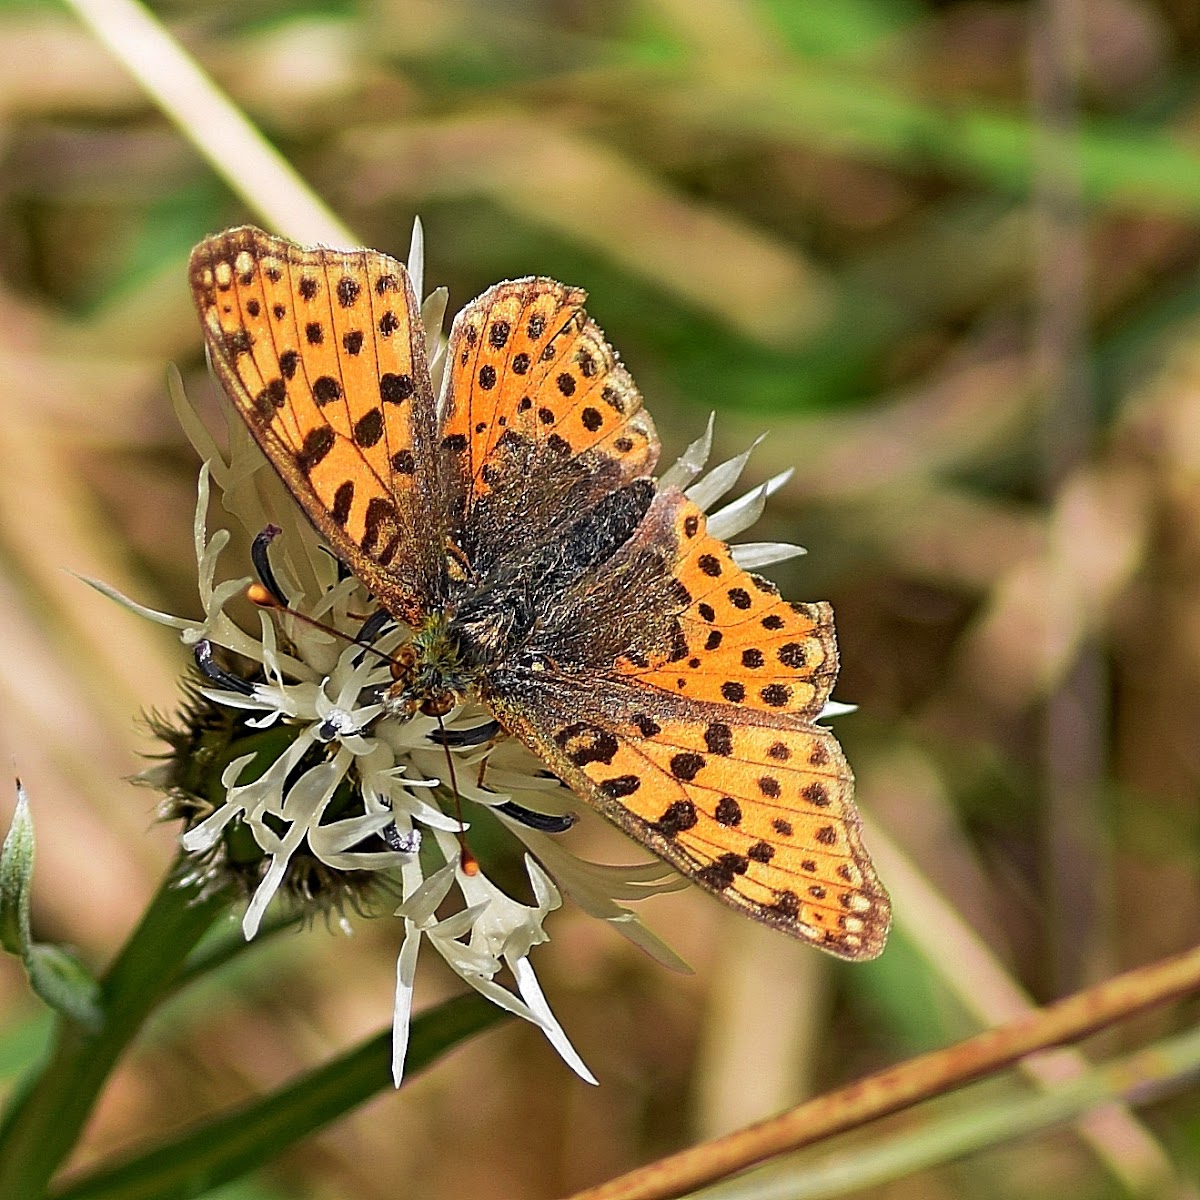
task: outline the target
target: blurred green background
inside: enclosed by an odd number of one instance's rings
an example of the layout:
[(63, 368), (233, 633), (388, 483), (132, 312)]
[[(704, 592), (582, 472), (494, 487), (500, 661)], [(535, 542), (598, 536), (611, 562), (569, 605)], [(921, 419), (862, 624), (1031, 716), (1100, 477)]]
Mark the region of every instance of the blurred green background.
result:
[[(587, 1089), (530, 1027), (510, 1022), (396, 1094), (385, 1094), (226, 1199), (479, 1195), (534, 1200), (556, 1196), (1020, 1012), (1023, 991), (1040, 1003), (1195, 943), (1200, 916), (1200, 9), (1188, 0), (618, 0), (388, 0), (299, 4), (172, 1), (153, 9), (364, 243), (403, 256), (414, 213), (426, 223), (428, 284), (449, 287), (451, 312), (499, 278), (542, 272), (578, 285), (642, 389), (671, 461), (717, 411), (717, 459), (768, 431), (746, 481), (797, 468), (753, 534), (805, 544), (810, 555), (773, 572), (789, 597), (834, 602), (844, 662), (837, 696), (861, 707), (838, 722), (899, 924), (881, 961), (848, 967), (759, 929), (691, 890), (647, 903), (641, 915), (697, 968), (676, 977), (568, 905), (534, 959), (553, 1007), (603, 1086)], [(26, 780), (39, 828), (36, 930), (103, 963), (143, 906), (171, 853), (173, 831), (153, 825), (153, 796), (122, 781), (154, 747), (136, 714), (173, 707), (185, 655), (170, 635), (119, 610), (65, 572), (96, 576), (161, 609), (197, 614), (190, 526), (197, 464), (166, 399), (165, 365), (178, 363), (194, 400), (221, 427), (183, 268), (195, 240), (253, 216), (66, 6), (0, 2), (0, 756)], [(275, 1085), (388, 1022), (398, 928), (361, 920), (351, 940), (315, 929), (249, 953), (237, 974), (173, 1005), (113, 1082), (76, 1162), (81, 1165)], [(1200, 1096), (1195, 1087), (860, 1189), (872, 1198), (1195, 1196), (1200, 1166)], [(36, 1056), (46, 1023), (11, 960), (0, 961), (0, 1087)], [(1087, 1044), (1101, 1058), (1197, 1022), (1194, 999)], [(636, 850), (597, 820), (568, 835), (582, 855), (630, 862)], [(969, 1092), (977, 1102), (1036, 1093), (1015, 1073)], [(967, 1104), (960, 1096), (888, 1123), (910, 1132)], [(456, 983), (424, 960), (422, 1002), (452, 993)]]

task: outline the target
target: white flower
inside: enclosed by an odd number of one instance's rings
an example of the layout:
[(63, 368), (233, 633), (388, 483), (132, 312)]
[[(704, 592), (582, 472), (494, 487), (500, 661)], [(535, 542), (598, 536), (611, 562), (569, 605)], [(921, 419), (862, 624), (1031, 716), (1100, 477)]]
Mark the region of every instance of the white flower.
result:
[[(188, 818), (181, 845), (192, 858), (191, 879), (242, 879), (249, 895), (242, 931), (255, 937), (270, 902), (282, 891), (336, 913), (381, 882), (401, 898), (395, 912), (404, 924), (394, 1008), (393, 1078), (403, 1077), (418, 949), (424, 940), (468, 984), (494, 1003), (538, 1026), (579, 1077), (595, 1082), (548, 1006), (529, 959), (533, 948), (548, 940), (545, 919), (562, 904), (558, 886), (583, 908), (674, 969), (688, 968), (622, 902), (686, 886), (686, 881), (658, 859), (623, 868), (588, 863), (571, 854), (559, 836), (529, 827), (539, 813), (564, 819), (580, 803), (515, 740), (491, 743), (490, 714), (479, 704), (463, 704), (440, 720), (420, 714), (403, 720), (382, 704), (391, 679), (386, 658), (407, 639), (407, 630), (390, 621), (372, 643), (378, 654), (353, 642), (375, 604), (357, 580), (339, 577), (338, 568), (232, 411), (227, 461), (188, 403), (176, 375), (171, 390), (181, 422), (203, 460), (193, 532), (203, 619), (187, 620), (140, 606), (99, 582), (92, 585), (134, 611), (173, 628), (194, 652), (207, 681), (195, 688), (189, 729), (161, 730), (178, 753), (145, 777), (173, 794), (175, 814)], [(526, 846), (525, 864), (534, 902), (523, 905), (505, 894), (481, 871), (465, 870), (459, 839), (468, 827), (438, 803), (449, 798), (449, 769), (461, 798), (488, 807)], [(249, 576), (220, 577), (231, 531), (208, 532), (212, 485), (229, 515), (269, 558), (268, 588), (278, 585), (287, 606), (258, 611), (258, 629), (247, 629), (227, 611), (245, 592)], [(664, 476), (706, 510), (734, 488), (750, 451), (701, 475), (711, 448), (712, 420), (706, 431)], [(213, 806), (201, 797), (211, 793), (181, 779), (194, 760), (196, 728), (226, 722), (225, 758), (216, 760), (223, 802)], [(767, 496), (789, 478), (785, 472), (709, 516), (709, 531), (726, 540), (756, 521)], [(444, 289), (423, 304), (431, 361), (439, 375), (444, 361)], [(736, 562), (751, 569), (802, 553), (797, 546), (755, 542), (734, 548)], [(214, 645), (252, 664), (247, 678), (225, 672), (214, 660)], [(409, 265), (419, 295), (422, 274), (420, 228), (416, 226)], [(236, 834), (241, 851), (236, 857), (226, 851)]]

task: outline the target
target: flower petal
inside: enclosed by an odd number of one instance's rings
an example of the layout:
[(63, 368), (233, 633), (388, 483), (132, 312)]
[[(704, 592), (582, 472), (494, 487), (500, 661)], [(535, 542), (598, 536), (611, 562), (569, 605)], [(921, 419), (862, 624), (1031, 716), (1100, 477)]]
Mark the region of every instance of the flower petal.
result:
[(766, 499), (786, 483), (794, 472), (790, 468), (775, 475), (753, 490), (727, 505), (708, 517), (707, 528), (711, 535), (726, 541), (753, 525), (761, 516), (765, 506)]
[(738, 566), (746, 570), (752, 570), (805, 555), (808, 551), (803, 547), (790, 543), (776, 542), (755, 542), (751, 543), (740, 543), (731, 547), (733, 559)]
[(157, 623), (180, 630), (202, 628), (195, 620), (180, 618), (142, 605), (132, 600), (116, 589), (104, 582), (67, 570), (70, 574), (103, 595), (136, 614)]
[(598, 1081), (583, 1062), (550, 1009), (527, 957), (523, 957), (510, 962), (521, 995), (536, 1016), (548, 1039), (567, 1065), (582, 1079), (590, 1084), (597, 1085)]
[(448, 893), (454, 882), (457, 863), (451, 862), (442, 867), (418, 886), (395, 911), (395, 915), (404, 917), (421, 927), (430, 923), (436, 910)]
[(715, 421), (715, 413), (710, 413), (705, 432), (701, 437), (690, 443), (678, 460), (661, 477), (659, 482), (660, 488), (673, 487), (684, 489), (704, 468), (712, 449), (712, 440)]
[(405, 920), (405, 934), (397, 961), (393, 1017), (391, 1069), (394, 1086), (398, 1088), (401, 1084), (409, 1040), (416, 966), (421, 937), (419, 929), (412, 921)]
[(760, 435), (746, 451), (714, 468), (696, 483), (686, 489), (685, 494), (704, 512), (735, 485), (746, 465), (752, 452), (764, 439), (765, 435)]

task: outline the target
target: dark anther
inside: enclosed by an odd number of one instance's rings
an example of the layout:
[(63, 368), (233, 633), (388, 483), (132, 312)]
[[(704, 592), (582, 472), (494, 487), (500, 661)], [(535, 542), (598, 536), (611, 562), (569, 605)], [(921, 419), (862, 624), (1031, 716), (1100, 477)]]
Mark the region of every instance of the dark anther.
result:
[(284, 608), (288, 607), (288, 600), (280, 587), (270, 564), (268, 550), (270, 543), (282, 532), (281, 528), (273, 524), (269, 524), (254, 538), (251, 549), (251, 558), (261, 582), (268, 591)]
[(350, 577), (351, 573), (347, 565), (339, 558), (329, 548), (322, 544), (318, 544), (316, 548), (318, 551), (324, 554), (336, 564), (337, 572), (337, 582), (341, 582)]
[(217, 665), (213, 658), (213, 645), (211, 641), (204, 639), (196, 643), (193, 653), (196, 665), (202, 675), (211, 682), (227, 690), (246, 696), (252, 695), (254, 691), (254, 684), (228, 672)]
[(315, 734), (316, 740), (321, 743), (327, 743), (342, 735), (351, 734), (360, 734), (360, 730), (348, 727), (333, 716), (323, 721), (318, 727)]
[[(357, 637), (357, 641), (369, 643), (374, 641), (393, 620), (390, 614), (385, 609), (378, 609), (365, 620), (359, 630)], [(354, 657), (354, 662), (356, 666), (362, 662), (368, 652), (364, 650)]]
[(498, 811), (538, 831), (548, 833), (563, 833), (570, 829), (577, 821), (577, 817), (573, 814), (558, 816), (536, 812), (510, 801), (506, 801), (495, 806)]
[(435, 729), (426, 735), (429, 740), (435, 744), (458, 748), (482, 745), (496, 737), (501, 731), (501, 727), (497, 721), (489, 721), (467, 729)]
[(366, 619), (361, 627), (357, 636), (360, 641), (371, 642), (376, 638), (393, 619), (385, 609), (378, 609)]

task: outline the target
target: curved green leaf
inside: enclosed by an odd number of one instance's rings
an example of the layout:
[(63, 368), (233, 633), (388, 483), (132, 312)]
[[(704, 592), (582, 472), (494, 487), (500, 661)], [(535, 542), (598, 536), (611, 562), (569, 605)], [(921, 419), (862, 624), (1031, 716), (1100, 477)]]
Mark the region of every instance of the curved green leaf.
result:
[[(251, 1102), (208, 1121), (183, 1136), (115, 1166), (100, 1169), (52, 1194), (55, 1200), (189, 1200), (259, 1168), (308, 1135), (334, 1121), (381, 1090), (390, 1087), (391, 1030), (386, 1031), (265, 1098)], [(406, 1080), (466, 1039), (501, 1020), (506, 1014), (473, 993), (452, 999), (415, 1019), (411, 1027)]]

